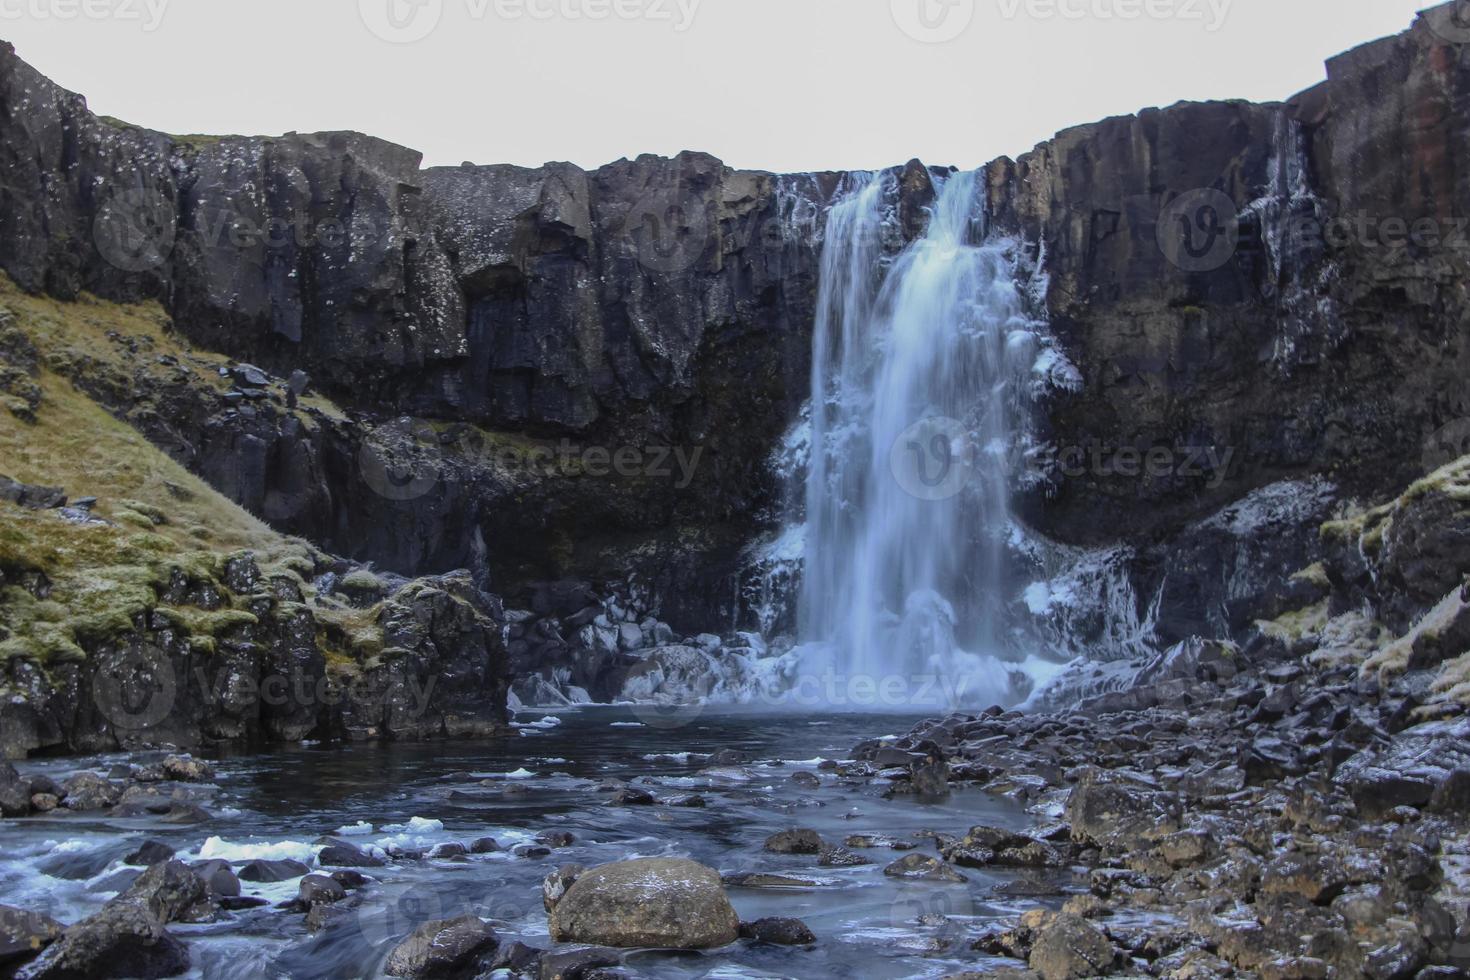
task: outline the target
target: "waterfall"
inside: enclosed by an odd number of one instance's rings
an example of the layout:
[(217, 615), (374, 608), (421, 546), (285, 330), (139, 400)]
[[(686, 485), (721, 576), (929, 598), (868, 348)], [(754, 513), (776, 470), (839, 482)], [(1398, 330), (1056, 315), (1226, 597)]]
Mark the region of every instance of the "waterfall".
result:
[(1014, 243), (986, 239), (978, 172), (938, 178), (926, 233), (900, 249), (893, 249), (895, 181), (891, 173), (854, 178), (849, 194), (831, 208), (825, 233), (811, 375), (810, 452), (805, 484), (805, 549), (799, 617), (804, 650), (820, 650), (837, 676), (927, 684), (954, 706), (1015, 703), (1027, 693), (1016, 664), (1006, 662), (1003, 611), (1015, 588), (1005, 572), (1011, 485), (1019, 456), (1021, 421), (1044, 344), (1018, 284)]

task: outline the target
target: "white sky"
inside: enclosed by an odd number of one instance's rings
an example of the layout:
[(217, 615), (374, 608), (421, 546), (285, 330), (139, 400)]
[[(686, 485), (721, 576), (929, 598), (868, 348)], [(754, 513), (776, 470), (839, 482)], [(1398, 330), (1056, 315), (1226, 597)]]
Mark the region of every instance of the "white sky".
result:
[[(709, 151), (733, 166), (781, 171), (877, 168), (919, 157), (930, 163), (974, 167), (1000, 155), (1016, 155), (1065, 127), (1184, 99), (1281, 100), (1323, 79), (1323, 59), (1363, 42), (1405, 29), (1428, 0), (0, 0), (0, 35), (46, 75), (87, 97), (94, 110), (168, 132), (272, 133), (354, 128), (422, 150), (428, 164), (570, 161), (589, 167), (645, 152)], [(389, 43), (366, 25), (388, 34), (392, 9), (409, 32), (435, 28), (411, 43)], [(944, 42), (916, 40), (900, 24), (921, 36), (959, 34)]]

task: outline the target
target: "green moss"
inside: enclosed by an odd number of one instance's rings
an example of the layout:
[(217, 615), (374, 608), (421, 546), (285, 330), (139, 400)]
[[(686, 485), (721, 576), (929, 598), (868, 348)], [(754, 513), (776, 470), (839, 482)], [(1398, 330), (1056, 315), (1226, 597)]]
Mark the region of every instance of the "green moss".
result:
[(147, 519), (152, 526), (163, 526), (170, 523), (167, 513), (161, 508), (147, 503), (134, 500), (119, 500), (116, 505), (123, 510), (141, 515)]
[(1330, 601), (1325, 600), (1317, 604), (1304, 609), (1286, 613), (1271, 621), (1258, 621), (1257, 626), (1264, 634), (1289, 643), (1294, 643), (1312, 634), (1320, 632), (1330, 619)]
[(1325, 590), (1332, 588), (1324, 563), (1318, 562), (1298, 572), (1291, 577), (1293, 581), (1299, 581)]
[(373, 573), (364, 569), (358, 569), (347, 575), (340, 583), (343, 588), (354, 591), (373, 592), (381, 592), (384, 588), (384, 583)]
[(254, 613), (231, 609), (205, 610), (194, 607), (178, 607), (166, 606), (157, 608), (156, 613), (168, 620), (170, 624), (188, 634), (192, 638), (215, 638), (237, 627), (258, 625), (259, 619)]

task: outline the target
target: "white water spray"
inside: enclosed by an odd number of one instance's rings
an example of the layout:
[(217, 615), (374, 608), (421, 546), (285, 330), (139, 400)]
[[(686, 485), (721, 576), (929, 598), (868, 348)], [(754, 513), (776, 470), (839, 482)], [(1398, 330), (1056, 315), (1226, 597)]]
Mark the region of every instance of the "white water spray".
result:
[(826, 231), (812, 373), (811, 454), (806, 483), (806, 543), (801, 602), (801, 632), (814, 661), (820, 648), (838, 676), (924, 681), (953, 706), (1017, 702), (1026, 695), (1015, 665), (1002, 662), (1001, 609), (1012, 589), (1003, 569), (1017, 431), (1042, 343), (1017, 284), (1013, 247), (985, 237), (977, 173), (963, 173), (942, 180), (926, 234), (893, 257), (883, 246), (885, 226), (891, 230), (892, 177), (860, 178), (854, 191), (831, 210)]

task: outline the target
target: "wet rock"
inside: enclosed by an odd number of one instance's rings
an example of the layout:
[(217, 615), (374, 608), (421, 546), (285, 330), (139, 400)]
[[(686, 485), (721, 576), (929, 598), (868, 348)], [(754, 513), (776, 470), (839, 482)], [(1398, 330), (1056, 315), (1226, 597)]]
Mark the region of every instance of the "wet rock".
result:
[(94, 811), (110, 808), (117, 804), (121, 796), (121, 788), (103, 777), (91, 772), (81, 772), (69, 777), (63, 784), (65, 806), (69, 809), (79, 811)]
[(490, 969), (492, 973), (498, 970), (506, 970), (516, 975), (539, 976), (539, 963), (544, 951), (515, 940), (515, 942), (500, 945), (490, 964)]
[(1470, 718), (1426, 723), (1400, 732), (1386, 748), (1364, 750), (1343, 763), (1333, 777), (1334, 783), (1346, 789), (1361, 809), (1368, 815), (1383, 814), (1400, 805), (1422, 807), (1430, 803), (1439, 787), (1449, 781), (1454, 770), (1470, 767)]
[(214, 917), (214, 907), (207, 884), (201, 876), (178, 860), (153, 865), (135, 880), (133, 884), (114, 901), (141, 904), (161, 923), (166, 925), (172, 922), (195, 923), (209, 921)]
[(94, 915), (71, 927), (35, 961), (23, 968), (19, 975), (26, 980), (78, 980), (95, 977), (127, 977), (145, 980), (177, 976), (189, 970), (190, 957), (184, 945), (164, 928), (163, 924), (139, 903), (114, 901)]
[(929, 758), (911, 765), (909, 787), (912, 793), (921, 797), (939, 799), (949, 795), (949, 781), (950, 769), (947, 763), (942, 759)]
[(551, 914), (551, 935), (555, 941), (617, 947), (653, 947), (679, 949), (705, 949), (727, 945), (737, 939), (739, 920), (729, 902), (718, 874), (692, 861), (671, 859), (647, 859), (606, 865), (584, 873), (566, 892)]
[(235, 897), (240, 895), (241, 891), (240, 881), (229, 864), (221, 860), (210, 860), (191, 865), (191, 869), (204, 881), (210, 895), (218, 898)]
[(352, 920), (356, 914), (354, 909), (340, 904), (315, 904), (306, 909), (304, 923), (308, 931), (313, 934), (342, 925)]
[(1067, 801), (1065, 812), (1074, 840), (1123, 853), (1146, 850), (1153, 839), (1180, 830), (1178, 801), (1143, 783), (1120, 774), (1090, 767), (1082, 774)]
[(310, 868), (296, 860), (267, 860), (257, 859), (246, 863), (237, 873), (239, 880), (260, 883), (276, 883), (302, 877), (310, 873)]
[(697, 795), (685, 795), (667, 798), (663, 801), (665, 806), (680, 808), (704, 808), (708, 805), (706, 800), (703, 796)]
[(801, 920), (792, 918), (764, 918), (753, 922), (739, 924), (739, 936), (743, 938), (776, 945), (793, 946), (813, 945), (816, 941), (816, 935)]
[(469, 854), (469, 850), (464, 844), (456, 842), (444, 842), (436, 845), (429, 850), (428, 857), (434, 860), (453, 860), (463, 858)]
[(492, 957), (499, 945), (499, 938), (491, 928), (474, 915), (454, 919), (428, 922), (420, 926), (389, 954), (385, 970), (389, 976), (427, 980), (452, 980), (459, 977), (474, 977), (482, 963)]
[(471, 845), (471, 850), (473, 854), (479, 855), (497, 852), (501, 850), (499, 843), (493, 838), (485, 837), (475, 840)]
[(551, 849), (541, 845), (524, 843), (515, 846), (511, 853), (518, 858), (532, 860), (544, 859), (552, 854)]
[(0, 816), (9, 817), (22, 817), (30, 814), (32, 793), (30, 782), (21, 777), (10, 763), (0, 761)]
[(913, 842), (885, 836), (866, 834), (848, 835), (844, 842), (845, 846), (850, 848), (867, 849), (885, 848), (898, 851), (905, 851), (914, 849), (917, 845)]
[(376, 868), (384, 866), (383, 860), (365, 851), (348, 841), (338, 838), (328, 837), (317, 840), (325, 845), (318, 854), (317, 860), (321, 867), (358, 868)]
[(1435, 790), (1428, 808), (1433, 813), (1449, 815), (1470, 813), (1470, 767), (1461, 767), (1451, 772)]
[(55, 795), (48, 793), (36, 793), (31, 798), (31, 806), (34, 811), (41, 814), (53, 812), (60, 806), (60, 799)]
[(887, 866), (884, 870), (886, 876), (914, 880), (920, 880), (940, 882), (961, 883), (968, 881), (967, 877), (952, 866), (931, 856), (918, 854), (909, 854)]
[(595, 948), (555, 953), (544, 953), (540, 958), (540, 980), (587, 980), (594, 972), (606, 967), (616, 967), (622, 962), (621, 955), (616, 950)]
[(794, 784), (805, 789), (818, 789), (821, 785), (820, 779), (813, 773), (806, 771), (800, 771), (795, 773), (790, 777), (790, 781)]
[(812, 880), (783, 875), (763, 873), (738, 873), (724, 876), (723, 882), (727, 887), (736, 888), (775, 889), (800, 889), (816, 887), (817, 883)]
[(330, 877), (348, 891), (364, 888), (370, 883), (370, 879), (355, 870), (346, 869), (332, 870)]
[(537, 835), (536, 840), (548, 847), (555, 849), (563, 849), (572, 846), (576, 840), (575, 834), (564, 831), (546, 831)]
[(171, 860), (174, 856), (175, 852), (172, 847), (157, 841), (149, 840), (123, 859), (125, 864), (138, 867), (148, 867)]
[(797, 855), (815, 855), (820, 853), (824, 843), (816, 832), (804, 828), (778, 832), (768, 837), (764, 844), (764, 849), (773, 853)]
[(230, 896), (219, 899), (219, 906), (226, 911), (245, 911), (265, 907), (270, 904), (266, 899), (255, 897)]
[(1114, 949), (1104, 934), (1084, 919), (1063, 913), (1052, 918), (1037, 928), (1029, 960), (1029, 966), (1045, 980), (1077, 980), (1081, 978), (1101, 976), (1109, 972), (1115, 960)]
[(214, 770), (207, 763), (189, 756), (168, 756), (161, 764), (162, 771), (167, 779), (176, 781), (202, 783), (215, 780)]
[(872, 863), (870, 860), (844, 847), (832, 845), (824, 845), (820, 852), (818, 864), (823, 867), (851, 867), (867, 865)]
[(543, 904), (546, 911), (551, 912), (567, 891), (580, 875), (584, 873), (586, 869), (581, 865), (571, 864), (563, 866), (547, 875), (542, 885)]
[(340, 901), (346, 897), (346, 891), (342, 884), (327, 875), (314, 874), (304, 877), (300, 882), (295, 903), (298, 910), (305, 910), (317, 905), (330, 904)]
[(625, 787), (616, 791), (606, 805), (612, 807), (650, 806), (656, 803), (654, 796), (646, 791), (630, 787)]
[(8, 906), (0, 906), (0, 972), (31, 959), (59, 938), (64, 927), (49, 916)]

